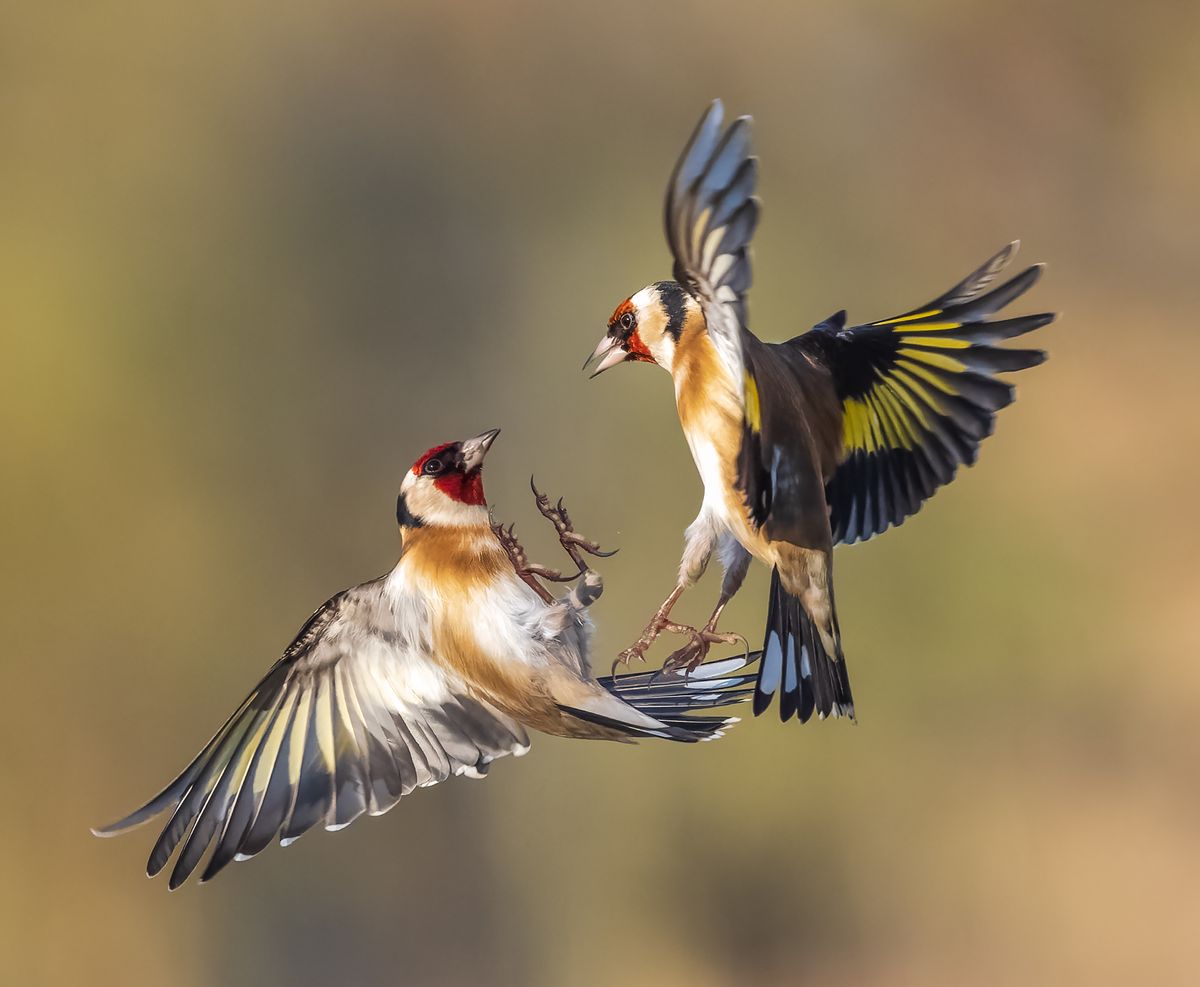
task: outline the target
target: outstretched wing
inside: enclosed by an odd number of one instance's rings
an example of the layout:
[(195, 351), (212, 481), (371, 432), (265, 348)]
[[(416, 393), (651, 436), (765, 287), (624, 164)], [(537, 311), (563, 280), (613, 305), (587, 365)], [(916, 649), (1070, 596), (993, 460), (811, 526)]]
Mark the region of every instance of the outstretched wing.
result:
[(991, 287), (1017, 250), (1014, 241), (943, 295), (899, 316), (846, 329), (844, 311), (783, 346), (802, 352), (813, 364), (828, 370), (841, 412), (841, 461), (826, 487), (833, 541), (849, 543), (867, 539), (910, 517), (939, 488), (952, 480), (959, 466), (974, 464), (981, 441), (993, 431), (995, 414), (1014, 400), (1014, 387), (995, 375), (1040, 365), (1046, 357), (1042, 350), (1004, 348), (994, 344), (1046, 326), (1056, 316), (1046, 313), (988, 322), (989, 318), (1034, 286), (1043, 268), (1037, 264), (997, 287)]
[(678, 161), (668, 183), (665, 207), (666, 238), (674, 257), (674, 277), (700, 303), (709, 331), (725, 363), (740, 382), (743, 368), (741, 333), (746, 321), (746, 295), (753, 280), (748, 248), (758, 221), (760, 203), (754, 196), (757, 178), (757, 160), (750, 155), (750, 117), (739, 117), (722, 133), (723, 105), (716, 99), (702, 117)]
[(346, 826), (364, 812), (382, 814), (415, 788), (433, 785), (453, 775), (483, 776), (492, 759), (528, 750), (528, 736), (517, 722), (468, 694), (464, 684), (431, 659), (396, 624), (381, 599), (381, 580), (338, 594), (312, 615), (288, 650), (181, 775), (151, 801), (122, 820), (95, 832), (104, 837), (125, 831), (168, 809), (173, 812), (148, 858), (148, 875), (156, 875), (183, 842), (168, 885), (174, 890), (193, 872), (211, 843), (216, 846), (200, 880), (209, 880), (232, 860), (253, 856), (278, 836), (286, 846), (319, 822), (332, 831)]

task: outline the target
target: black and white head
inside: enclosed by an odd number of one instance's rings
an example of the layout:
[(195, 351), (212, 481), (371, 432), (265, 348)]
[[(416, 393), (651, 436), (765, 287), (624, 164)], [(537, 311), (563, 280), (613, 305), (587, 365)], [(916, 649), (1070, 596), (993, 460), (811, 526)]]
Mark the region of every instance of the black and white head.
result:
[(698, 302), (676, 281), (660, 281), (645, 287), (621, 303), (610, 317), (606, 333), (584, 365), (585, 369), (594, 364), (593, 377), (616, 365), (626, 362), (644, 362), (656, 364), (671, 372), (675, 349), (684, 333), (704, 324)]
[(482, 466), (487, 453), (500, 430), (492, 429), (472, 438), (435, 446), (419, 457), (405, 476), (397, 500), (397, 520), (402, 528), (433, 526), (475, 526), (488, 523), (488, 512), (482, 484)]

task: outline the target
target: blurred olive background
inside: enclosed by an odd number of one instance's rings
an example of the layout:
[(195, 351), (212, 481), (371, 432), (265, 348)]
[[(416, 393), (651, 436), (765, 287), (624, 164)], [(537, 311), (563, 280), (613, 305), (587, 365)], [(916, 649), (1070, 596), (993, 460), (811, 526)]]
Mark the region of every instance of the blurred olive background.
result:
[[(685, 985), (1194, 982), (1200, 923), (1200, 669), (1197, 665), (1197, 440), (1200, 10), (1196, 4), (845, 3), (9, 5), (0, 39), (5, 599), (4, 809), (0, 814), (0, 952), (11, 983)], [(498, 764), (486, 784), (456, 780), (338, 835), (319, 833), (173, 895), (141, 875), (151, 830), (103, 843), (87, 831), (143, 801), (183, 765), (327, 595), (391, 567), (398, 549), (392, 507), (402, 470), (428, 445), (503, 425), (487, 476), (488, 497), (541, 557), (556, 555), (525, 487), (529, 474), (567, 499), (582, 530), (623, 551), (603, 567), (609, 591), (596, 609), (601, 664), (631, 639), (671, 583), (682, 533), (701, 497), (664, 374), (637, 366), (586, 384), (577, 369), (622, 297), (670, 271), (660, 229), (661, 187), (696, 117), (714, 95), (755, 118), (765, 212), (757, 242), (752, 324), (766, 338), (785, 339), (845, 305), (854, 321), (884, 317), (933, 297), (1014, 236), (1050, 270), (1023, 308), (1065, 313), (1036, 340), (1050, 349), (972, 468), (900, 530), (837, 555), (839, 603), (861, 722), (782, 726), (768, 716), (704, 747), (591, 745), (538, 737), (529, 759)], [(765, 615), (765, 572), (757, 570), (726, 622), (757, 638)], [(679, 611), (702, 620), (717, 589), (712, 574)]]

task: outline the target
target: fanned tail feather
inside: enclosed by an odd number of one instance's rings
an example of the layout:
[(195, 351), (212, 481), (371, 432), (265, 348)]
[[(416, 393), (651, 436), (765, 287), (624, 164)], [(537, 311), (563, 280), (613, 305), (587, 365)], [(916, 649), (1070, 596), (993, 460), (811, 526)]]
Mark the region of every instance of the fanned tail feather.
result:
[(826, 651), (819, 633), (798, 599), (784, 590), (777, 568), (772, 575), (766, 635), (753, 700), (754, 715), (761, 715), (769, 706), (773, 696), (778, 692), (780, 719), (785, 722), (795, 714), (803, 724), (815, 713), (822, 719), (828, 716), (854, 718), (854, 705), (844, 658), (840, 652), (831, 656)]
[[(715, 739), (723, 735), (724, 729), (739, 721), (736, 717), (693, 715), (699, 711), (718, 709), (744, 701), (750, 697), (754, 675), (750, 668), (758, 658), (758, 652), (705, 662), (691, 671), (652, 672), (600, 677), (597, 682), (614, 696), (663, 725), (666, 729), (647, 728), (640, 734), (683, 742), (692, 742)], [(583, 718), (599, 723), (594, 714), (586, 713)], [(627, 729), (627, 724), (604, 723)]]

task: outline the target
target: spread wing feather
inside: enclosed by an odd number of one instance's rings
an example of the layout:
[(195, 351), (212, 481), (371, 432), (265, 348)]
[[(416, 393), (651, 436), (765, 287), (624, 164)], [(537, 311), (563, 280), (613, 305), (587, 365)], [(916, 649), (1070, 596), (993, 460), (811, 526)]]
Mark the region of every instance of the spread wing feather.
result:
[(665, 207), (665, 233), (674, 258), (674, 277), (700, 303), (710, 334), (723, 360), (739, 381), (742, 377), (742, 333), (746, 320), (746, 295), (753, 279), (748, 249), (759, 218), (759, 201), (754, 196), (757, 179), (757, 160), (750, 155), (750, 117), (739, 117), (722, 133), (723, 105), (716, 99), (702, 117), (678, 161), (668, 183)]
[(850, 543), (871, 538), (911, 516), (939, 488), (952, 480), (959, 466), (974, 464), (981, 441), (993, 430), (995, 414), (1014, 400), (1014, 388), (995, 375), (1036, 366), (1046, 359), (1043, 350), (998, 347), (997, 343), (1041, 328), (1055, 319), (1051, 312), (988, 322), (989, 318), (1031, 288), (1041, 274), (1041, 265), (1033, 266), (999, 286), (992, 287), (1017, 249), (1013, 242), (940, 297), (898, 316), (845, 329), (843, 312), (783, 346), (799, 351), (829, 374), (841, 411), (841, 459), (825, 488), (834, 542)]
[(170, 808), (171, 815), (150, 853), (147, 873), (157, 874), (179, 850), (168, 886), (175, 889), (195, 871), (208, 848), (214, 848), (200, 880), (209, 880), (234, 859), (243, 859), (262, 851), (277, 835), (285, 846), (319, 823), (331, 830), (343, 828), (364, 813), (381, 814), (415, 788), (432, 785), (458, 774), (481, 777), (495, 758), (527, 751), (529, 742), (523, 726), (467, 692), (466, 686), (433, 661), (384, 616), (379, 580), (339, 594), (314, 613), (287, 651), (189, 766), (152, 801), (96, 834), (115, 836)]

